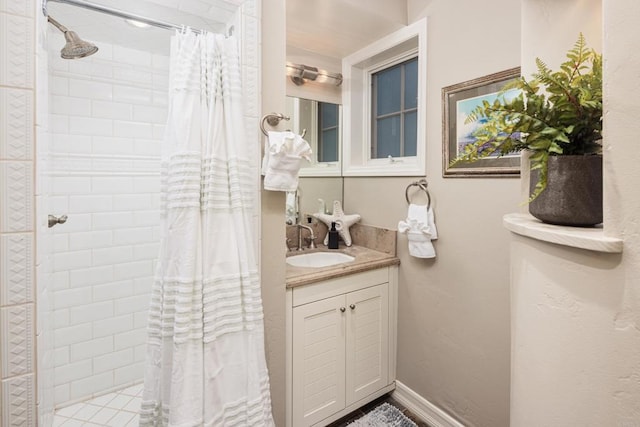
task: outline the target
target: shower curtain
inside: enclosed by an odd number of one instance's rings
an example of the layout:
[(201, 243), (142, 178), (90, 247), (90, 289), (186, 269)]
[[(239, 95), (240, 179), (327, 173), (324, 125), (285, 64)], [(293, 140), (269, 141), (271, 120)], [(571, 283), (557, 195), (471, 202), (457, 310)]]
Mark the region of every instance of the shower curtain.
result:
[(196, 34), (188, 30), (177, 34), (172, 40), (170, 65), (169, 113), (162, 155), (161, 244), (150, 308), (144, 390), (140, 415), (140, 426), (273, 426), (268, 376), (265, 360), (263, 318), (259, 278), (253, 248), (252, 196), (255, 185), (248, 150), (259, 150), (257, 142), (248, 145), (244, 132), (242, 99), (237, 40), (214, 34)]

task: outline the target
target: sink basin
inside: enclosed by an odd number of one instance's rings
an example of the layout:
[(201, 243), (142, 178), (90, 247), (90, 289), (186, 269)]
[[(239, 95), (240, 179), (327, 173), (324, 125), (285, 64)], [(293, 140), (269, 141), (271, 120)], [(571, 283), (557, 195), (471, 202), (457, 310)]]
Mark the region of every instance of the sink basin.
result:
[(353, 261), (355, 257), (338, 252), (314, 252), (310, 253), (297, 255), (287, 257), (286, 260), (287, 264), (297, 267), (312, 267), (316, 268), (325, 267)]

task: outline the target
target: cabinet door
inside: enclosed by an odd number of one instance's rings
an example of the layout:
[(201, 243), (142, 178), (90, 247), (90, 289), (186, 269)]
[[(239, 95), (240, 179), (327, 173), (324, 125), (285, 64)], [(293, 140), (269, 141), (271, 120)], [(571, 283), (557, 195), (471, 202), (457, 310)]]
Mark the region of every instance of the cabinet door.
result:
[(292, 349), (293, 353), (292, 390), (293, 423), (295, 427), (309, 426), (337, 412), (345, 407), (345, 326), (346, 319), (345, 306), (345, 295), (340, 295), (293, 308), (293, 338)]
[(388, 284), (383, 284), (346, 294), (347, 313), (346, 364), (346, 402), (347, 406), (388, 385), (389, 327)]

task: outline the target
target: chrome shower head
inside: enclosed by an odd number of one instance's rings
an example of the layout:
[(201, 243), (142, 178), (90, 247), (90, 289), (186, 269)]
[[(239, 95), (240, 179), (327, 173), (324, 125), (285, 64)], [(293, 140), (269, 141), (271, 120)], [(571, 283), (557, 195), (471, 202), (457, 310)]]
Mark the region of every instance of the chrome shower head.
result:
[(48, 22), (52, 23), (57, 28), (64, 34), (66, 42), (65, 46), (61, 50), (61, 57), (64, 59), (73, 59), (82, 58), (96, 53), (99, 49), (94, 44), (83, 40), (73, 31), (68, 30), (67, 28), (59, 23), (49, 15), (48, 18)]

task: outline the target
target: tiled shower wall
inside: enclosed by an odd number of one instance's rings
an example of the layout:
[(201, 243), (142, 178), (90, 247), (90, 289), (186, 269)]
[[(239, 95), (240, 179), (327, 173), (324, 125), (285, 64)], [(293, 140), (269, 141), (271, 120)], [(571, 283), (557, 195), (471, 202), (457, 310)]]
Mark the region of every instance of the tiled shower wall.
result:
[[(40, 12), (40, 0), (0, 0), (0, 376), (0, 426), (36, 426), (36, 402), (39, 406), (39, 425), (47, 426), (51, 424), (52, 391), (48, 388), (51, 381), (48, 366), (53, 364), (48, 352), (51, 322), (48, 312), (51, 286), (55, 292), (59, 283), (51, 283), (45, 259), (55, 256), (47, 236), (46, 213), (64, 213), (47, 208), (49, 189), (55, 190), (47, 178), (38, 173), (38, 189), (35, 180), (36, 172), (56, 168), (60, 159), (50, 160), (47, 151), (49, 125), (47, 121), (48, 93), (46, 67), (46, 41), (41, 36), (47, 24)], [(244, 0), (241, 7), (242, 13), (236, 27), (236, 34), (242, 34), (243, 76), (247, 107), (246, 111), (247, 135), (256, 141), (255, 161), (256, 167), (256, 190), (258, 186), (260, 91), (260, 24), (260, 0)], [(36, 299), (38, 318), (38, 394), (35, 389), (36, 381), (35, 315)], [(259, 192), (256, 196), (255, 227), (259, 231), (260, 215)], [(55, 117), (51, 124), (52, 131), (60, 133)], [(38, 282), (36, 298), (34, 271), (37, 267)], [(36, 202), (39, 210), (36, 222), (34, 209)], [(37, 245), (34, 236), (36, 223), (38, 232)], [(64, 246), (64, 238), (60, 238), (56, 244)], [(65, 323), (64, 315), (55, 321)], [(64, 387), (60, 387), (57, 394), (64, 394)], [(40, 41), (36, 45), (36, 32)], [(35, 151), (38, 157), (36, 169)], [(95, 117), (82, 116), (87, 120)], [(74, 222), (70, 217), (69, 227)]]
[(1, 376), (0, 399), (0, 425), (7, 426), (22, 425), (34, 427), (36, 402), (35, 381), (35, 277), (34, 213), (35, 81), (35, 35), (34, 28), (35, 4), (30, 0), (0, 0), (0, 372)]
[[(50, 210), (57, 215), (68, 214), (68, 222), (53, 227), (53, 283), (55, 366), (54, 373), (56, 406), (77, 401), (142, 380), (145, 350), (147, 314), (159, 241), (159, 166), (160, 146), (167, 114), (168, 57), (97, 41), (100, 50), (93, 56), (73, 61), (60, 59), (57, 49), (50, 49), (49, 64), (50, 160), (49, 173), (51, 185)], [(58, 34), (50, 33), (50, 46), (61, 46), (65, 43)]]

